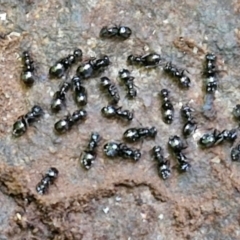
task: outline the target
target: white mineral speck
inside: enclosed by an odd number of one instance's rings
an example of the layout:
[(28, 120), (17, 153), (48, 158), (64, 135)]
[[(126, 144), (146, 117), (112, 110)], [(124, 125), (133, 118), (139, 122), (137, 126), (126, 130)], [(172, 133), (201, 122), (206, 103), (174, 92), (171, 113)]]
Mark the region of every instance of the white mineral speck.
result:
[(121, 201), (121, 197), (118, 196), (114, 199), (118, 202)]
[(57, 152), (56, 148), (53, 147), (49, 147), (49, 152), (53, 154)]
[(168, 19), (167, 19), (163, 20), (163, 22), (164, 24), (168, 24), (169, 23)]
[(210, 160), (210, 162), (215, 163), (220, 163), (220, 158), (216, 156), (215, 158), (214, 156), (214, 158)]
[(193, 139), (196, 141), (197, 140), (199, 140), (199, 139), (203, 134), (198, 130), (197, 129), (193, 135)]
[(193, 53), (196, 54), (197, 54), (198, 50), (198, 48), (196, 47), (193, 48)]
[(0, 20), (2, 21), (6, 21), (6, 15), (8, 14), (5, 13), (1, 13), (0, 16)]
[(109, 211), (109, 207), (107, 207), (103, 209), (103, 211), (106, 215)]
[(161, 214), (158, 216), (159, 220), (162, 220), (164, 218), (163, 214)]
[(142, 213), (141, 212), (141, 216), (143, 219), (144, 221), (146, 218), (146, 214)]
[(45, 119), (47, 119), (51, 116), (47, 113), (45, 113), (44, 116)]
[(178, 106), (181, 107), (183, 106), (183, 103), (181, 102), (179, 102)]
[(12, 37), (10, 36), (20, 37), (22, 35), (20, 33), (16, 32), (12, 32), (7, 36)]
[(145, 45), (143, 48), (145, 52), (149, 51), (149, 46)]

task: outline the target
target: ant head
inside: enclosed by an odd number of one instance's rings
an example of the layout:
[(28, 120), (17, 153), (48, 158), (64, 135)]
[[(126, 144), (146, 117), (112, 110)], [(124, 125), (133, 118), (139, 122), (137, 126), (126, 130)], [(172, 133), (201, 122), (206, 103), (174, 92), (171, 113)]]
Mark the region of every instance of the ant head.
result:
[(82, 79), (78, 76), (74, 76), (71, 80), (72, 86), (75, 86), (79, 84), (80, 85), (82, 85)]
[(141, 152), (137, 149), (138, 150), (134, 150), (133, 154), (134, 152), (134, 158), (132, 158), (136, 161), (138, 161), (141, 157)]
[(105, 76), (100, 79), (101, 81), (101, 85), (104, 87), (106, 87), (110, 85), (111, 84), (111, 80), (107, 77)]
[(157, 134), (157, 129), (154, 127), (152, 127), (149, 129), (151, 137), (155, 137)]
[(205, 57), (207, 59), (205, 60), (212, 61), (216, 61), (216, 56), (212, 53), (207, 53)]
[(130, 71), (127, 69), (121, 69), (118, 74), (120, 75), (118, 76), (122, 79), (126, 79), (130, 77)]
[(111, 63), (108, 56), (106, 55), (103, 56), (104, 64), (106, 66), (107, 66), (111, 64)]
[(131, 64), (134, 60), (135, 58), (132, 54), (128, 56), (127, 59), (128, 64)]
[(52, 178), (56, 178), (57, 177), (59, 172), (56, 168), (52, 167), (47, 171), (46, 175)]
[(91, 140), (92, 140), (97, 143), (98, 142), (101, 140), (100, 134), (97, 132), (92, 132), (91, 136)]
[(22, 56), (23, 57), (30, 57), (29, 52), (27, 51), (23, 51)]
[(154, 155), (162, 153), (162, 148), (158, 145), (156, 146), (154, 146), (151, 151), (153, 155), (154, 153)]
[(78, 110), (72, 114), (74, 115), (74, 113), (77, 113), (78, 115), (81, 119), (85, 119), (87, 117), (87, 113), (85, 109), (82, 109)]
[(118, 156), (119, 150), (119, 145), (121, 144), (114, 142), (109, 142), (105, 144), (103, 148), (104, 152), (107, 157), (114, 157)]
[(75, 58), (75, 59), (80, 61), (82, 58), (82, 50), (80, 49), (75, 49), (73, 53), (73, 54)]
[(41, 107), (37, 105), (34, 105), (32, 108), (32, 112), (37, 116), (41, 116), (43, 113), (43, 111)]
[(162, 89), (160, 93), (161, 96), (165, 98), (168, 97), (169, 93), (169, 90), (165, 89)]

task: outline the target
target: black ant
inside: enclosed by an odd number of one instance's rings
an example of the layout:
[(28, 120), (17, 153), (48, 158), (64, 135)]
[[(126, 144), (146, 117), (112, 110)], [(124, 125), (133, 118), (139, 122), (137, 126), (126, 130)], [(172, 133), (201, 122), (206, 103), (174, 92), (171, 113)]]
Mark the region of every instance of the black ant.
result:
[(180, 152), (184, 149), (186, 148), (186, 147), (180, 137), (176, 135), (172, 136), (170, 136), (169, 139), (168, 143), (170, 147), (173, 151), (175, 153)]
[(180, 86), (184, 87), (185, 88), (189, 88), (191, 83), (191, 81), (189, 77), (184, 74), (186, 73), (183, 73), (187, 70), (182, 70), (178, 69), (174, 64), (173, 66), (171, 62), (167, 62), (164, 68), (164, 71), (171, 76), (174, 77), (178, 78)]
[(204, 75), (207, 79), (206, 80), (206, 91), (207, 93), (211, 93), (216, 91), (218, 86), (216, 75), (216, 60), (217, 60), (216, 56), (212, 53), (207, 53), (205, 57), (206, 63), (205, 68)]
[(122, 80), (127, 89), (127, 97), (131, 99), (136, 97), (137, 95), (137, 91), (134, 84), (134, 77), (130, 75), (130, 71), (126, 69), (123, 69), (119, 71), (119, 76), (121, 80)]
[(127, 141), (131, 142), (135, 142), (140, 140), (144, 138), (155, 138), (155, 137), (157, 133), (157, 129), (154, 127), (149, 127), (151, 128), (145, 127), (141, 128), (130, 128), (125, 131), (123, 135), (123, 138)]
[(130, 65), (146, 66), (145, 67), (147, 68), (160, 66), (159, 65), (162, 59), (160, 55), (156, 53), (150, 53), (142, 56), (139, 56), (129, 55), (127, 59), (127, 63)]
[(227, 141), (234, 142), (237, 137), (237, 131), (236, 129), (228, 130), (224, 130), (221, 132), (220, 132), (216, 129), (214, 129), (212, 133), (207, 133), (202, 136), (199, 141), (199, 143), (202, 147), (209, 148), (215, 146), (224, 142), (225, 141)]
[(74, 97), (75, 102), (80, 106), (83, 106), (87, 104), (88, 95), (87, 92), (86, 88), (83, 85), (82, 87), (82, 82), (80, 78), (78, 76), (74, 76), (72, 79), (72, 85)]
[(49, 75), (53, 77), (60, 78), (64, 75), (67, 70), (75, 63), (82, 60), (82, 51), (81, 49), (77, 49), (75, 50), (74, 50), (73, 54), (69, 55), (65, 58), (61, 59), (55, 63), (52, 67), (50, 67), (49, 71)]
[(240, 145), (239, 143), (236, 147), (232, 148), (231, 153), (231, 157), (232, 161), (240, 161)]
[(169, 160), (165, 159), (163, 155), (163, 151), (161, 147), (159, 146), (154, 146), (152, 150), (152, 152), (155, 162), (156, 160), (158, 164), (159, 174), (164, 180), (171, 176), (170, 164)]
[(174, 108), (170, 100), (169, 99), (169, 90), (165, 89), (162, 89), (160, 93), (161, 96), (163, 100), (162, 106), (160, 107), (162, 107), (163, 119), (165, 123), (170, 124), (172, 123), (174, 116)]
[(78, 109), (80, 110), (76, 110), (71, 116), (67, 116), (63, 119), (62, 119), (55, 123), (54, 127), (56, 131), (57, 132), (61, 134), (66, 132), (70, 130), (74, 124), (81, 120), (85, 120), (87, 116), (87, 114), (86, 110), (82, 109)]
[(186, 147), (180, 137), (176, 135), (169, 137), (168, 145), (169, 145), (176, 157), (178, 161), (179, 165), (179, 169), (182, 171), (188, 171), (191, 166), (188, 162), (187, 159), (187, 158), (182, 152), (182, 150), (186, 148)]
[(131, 159), (135, 161), (137, 161), (141, 158), (141, 154), (140, 150), (136, 149), (129, 148), (128, 146), (123, 143), (110, 142), (106, 144), (105, 144), (103, 148), (104, 152), (105, 152), (106, 156), (111, 157), (119, 157)]
[(178, 161), (179, 165), (179, 169), (182, 171), (184, 171), (184, 172), (189, 170), (191, 166), (188, 161), (187, 157), (181, 152), (177, 152), (176, 155), (176, 157)]
[(66, 94), (67, 92), (70, 88), (70, 83), (66, 82), (64, 82), (60, 87), (60, 89), (56, 92), (55, 93), (52, 100), (51, 107), (52, 111), (56, 112), (60, 111), (65, 103), (66, 99)]
[(85, 79), (96, 76), (98, 74), (104, 71), (106, 67), (110, 65), (110, 61), (108, 56), (106, 55), (102, 56), (104, 57), (98, 59), (92, 58), (89, 61), (82, 64), (77, 68), (77, 75), (83, 79)]
[(40, 117), (43, 115), (43, 111), (41, 107), (36, 105), (32, 107), (31, 111), (30, 111), (25, 115), (19, 117), (17, 121), (13, 124), (13, 133), (12, 131), (13, 136), (18, 137), (22, 135), (26, 132), (29, 125), (31, 123), (35, 121)]
[(184, 106), (182, 106), (181, 110), (181, 114), (183, 118), (187, 120), (188, 121), (184, 124), (183, 128), (182, 132), (183, 130), (183, 134), (186, 138), (187, 137), (193, 134), (195, 131), (197, 127), (197, 124), (192, 116), (192, 112), (194, 111), (193, 109), (186, 105)]
[(125, 26), (119, 26), (109, 27), (105, 26), (101, 29), (100, 33), (100, 37), (105, 38), (113, 38), (117, 37), (124, 40), (128, 39), (131, 36), (132, 32), (130, 28)]
[(85, 169), (88, 170), (90, 169), (96, 158), (96, 148), (100, 140), (100, 136), (97, 132), (93, 132), (91, 135), (90, 140), (87, 147), (81, 155), (80, 158), (80, 162)]
[(48, 190), (49, 186), (53, 184), (57, 178), (58, 177), (58, 173), (59, 173), (57, 169), (53, 167), (51, 167), (46, 173), (44, 177), (42, 179), (37, 185), (36, 187), (36, 191), (40, 194), (45, 194)]
[(33, 72), (34, 72), (34, 68), (33, 61), (28, 51), (24, 51), (22, 55), (23, 71), (22, 69), (21, 76), (21, 81), (28, 86), (32, 86), (33, 82), (34, 84), (35, 78)]
[(107, 90), (112, 100), (111, 101), (112, 104), (117, 104), (119, 102), (120, 98), (118, 90), (115, 84), (111, 82), (111, 80), (110, 79), (106, 77), (103, 77), (99, 80), (101, 80), (101, 84), (102, 88)]
[(233, 109), (233, 111), (232, 112), (234, 117), (238, 120), (240, 120), (240, 104), (237, 104)]
[(115, 117), (119, 117), (123, 119), (128, 121), (132, 121), (132, 120), (134, 116), (133, 112), (132, 112), (128, 110), (122, 110), (122, 107), (116, 107), (111, 105), (107, 105), (109, 106), (103, 107), (101, 111), (104, 117), (110, 118)]

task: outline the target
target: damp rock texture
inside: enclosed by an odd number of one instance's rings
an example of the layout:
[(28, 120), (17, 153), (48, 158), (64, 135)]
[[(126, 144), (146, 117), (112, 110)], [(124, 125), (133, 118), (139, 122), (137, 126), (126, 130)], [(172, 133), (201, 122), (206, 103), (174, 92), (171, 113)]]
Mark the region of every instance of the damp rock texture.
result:
[[(85, 239), (107, 240), (124, 239), (132, 240), (159, 239), (239, 239), (240, 201), (240, 163), (230, 161), (231, 144), (227, 143), (205, 150), (201, 149), (197, 142), (204, 133), (216, 128), (221, 130), (236, 128), (238, 123), (232, 118), (231, 111), (236, 104), (240, 103), (239, 84), (240, 2), (236, 0), (228, 1), (165, 1), (95, 0), (83, 1), (69, 0), (27, 1), (2, 0), (0, 11), (0, 70), (1, 74), (0, 93), (0, 239)], [(75, 64), (62, 79), (50, 79), (48, 74), (49, 68), (58, 60), (72, 53), (76, 47), (83, 50), (83, 61), (106, 54), (110, 57), (111, 65), (99, 76), (85, 81), (84, 85), (88, 91), (87, 118), (83, 123), (76, 124), (67, 134), (57, 135), (53, 127), (55, 122), (78, 109), (73, 99), (71, 89), (66, 95), (66, 105), (57, 115), (50, 110), (51, 99), (61, 83), (72, 78), (79, 64)], [(142, 156), (138, 163), (120, 158), (110, 159), (105, 157), (102, 150), (105, 143), (111, 140), (122, 141), (122, 134), (128, 127), (155, 126), (158, 131), (156, 138), (128, 145), (141, 149)], [(184, 151), (192, 167), (189, 172), (179, 174), (177, 161), (166, 146), (170, 135), (181, 135), (183, 121), (179, 112), (182, 105), (187, 103), (195, 109), (194, 116), (199, 125), (194, 135), (186, 140), (188, 147)], [(180, 68), (185, 69), (192, 82), (189, 90), (179, 88), (175, 80), (163, 73), (163, 66), (148, 69), (127, 66), (126, 59), (129, 54), (145, 54), (151, 52), (160, 53), (164, 61), (171, 61)], [(103, 118), (100, 111), (108, 102), (106, 94), (99, 89), (100, 76), (107, 76), (118, 86), (121, 99), (119, 105), (134, 111), (134, 118), (130, 125), (116, 120)], [(204, 57), (207, 52), (214, 52), (217, 57), (219, 87), (214, 99), (206, 100), (204, 90), (203, 69)], [(30, 126), (25, 134), (17, 139), (12, 136), (12, 126), (18, 117), (26, 113), (36, 104), (43, 108), (44, 116)], [(79, 157), (89, 140), (92, 131), (99, 132), (102, 138), (97, 151), (97, 157), (91, 169), (87, 171), (80, 166)], [(148, 152), (156, 145), (160, 145), (164, 150), (165, 155), (170, 161), (172, 174), (168, 180), (164, 181), (158, 175), (157, 165)], [(22, 68), (21, 53), (28, 50), (34, 61), (36, 80), (31, 88), (26, 87), (19, 81)], [(125, 41), (99, 38), (100, 29), (105, 25), (126, 25), (132, 29), (132, 36)], [(168, 125), (163, 122), (160, 108), (161, 102), (158, 94), (164, 87), (170, 91), (170, 97), (175, 109), (175, 117), (172, 124)], [(125, 89), (118, 78), (118, 71), (123, 68), (128, 68), (133, 76), (138, 93), (136, 99), (127, 100)], [(57, 180), (50, 186), (47, 194), (39, 195), (36, 191), (36, 186), (50, 167), (56, 167), (59, 172)]]

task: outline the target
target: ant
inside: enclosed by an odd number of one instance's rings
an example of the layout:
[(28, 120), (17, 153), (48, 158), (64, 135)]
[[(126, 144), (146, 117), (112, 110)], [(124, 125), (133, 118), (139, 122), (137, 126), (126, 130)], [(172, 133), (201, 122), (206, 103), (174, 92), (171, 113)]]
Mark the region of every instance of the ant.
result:
[(134, 84), (134, 77), (130, 75), (130, 71), (126, 69), (123, 69), (119, 71), (119, 76), (121, 80), (122, 80), (125, 85), (127, 89), (127, 97), (131, 99), (135, 98), (137, 95), (137, 91)]
[(176, 135), (172, 136), (170, 136), (169, 139), (168, 144), (173, 151), (175, 153), (180, 152), (184, 149), (186, 148), (186, 147), (180, 137)]
[(116, 87), (117, 86), (113, 83), (112, 83), (110, 79), (106, 77), (103, 77), (99, 80), (101, 80), (101, 86), (102, 88), (107, 90), (112, 100), (111, 103), (113, 104), (117, 104), (119, 102), (120, 98), (118, 90)]
[(83, 85), (82, 87), (82, 83), (81, 79), (77, 76), (74, 76), (71, 81), (72, 82), (72, 86), (74, 95), (74, 99), (77, 104), (81, 106), (85, 106), (87, 103), (88, 96), (86, 88)]
[(187, 120), (188, 121), (184, 124), (183, 129), (182, 131), (184, 136), (187, 137), (193, 134), (195, 131), (197, 127), (197, 123), (194, 120), (192, 116), (192, 112), (194, 111), (193, 109), (186, 105), (184, 106), (182, 106), (181, 110), (181, 114), (183, 118)]
[(60, 87), (60, 89), (56, 92), (55, 93), (52, 100), (51, 107), (52, 111), (57, 112), (61, 110), (63, 105), (65, 104), (66, 98), (66, 94), (67, 92), (70, 88), (70, 83), (66, 82), (64, 82)]
[(188, 162), (188, 160), (186, 156), (182, 152), (178, 152), (177, 154), (176, 152), (176, 156), (179, 164), (179, 168), (181, 171), (185, 171), (184, 172), (189, 170), (191, 166)]
[(128, 121), (132, 121), (132, 120), (134, 116), (133, 112), (132, 112), (128, 110), (122, 110), (122, 107), (117, 107), (110, 105), (107, 106), (102, 108), (101, 113), (102, 111), (103, 116), (108, 118), (115, 117), (119, 117)]
[(231, 153), (231, 157), (232, 161), (240, 161), (240, 145), (239, 143), (236, 147), (232, 148)]
[(169, 99), (169, 90), (165, 89), (162, 89), (160, 93), (161, 96), (163, 100), (162, 106), (160, 107), (162, 107), (163, 117), (164, 122), (168, 124), (171, 124), (173, 120), (174, 116), (174, 108), (170, 100)]
[(240, 104), (237, 104), (233, 109), (233, 111), (232, 112), (234, 117), (238, 120), (240, 120)]
[(185, 88), (189, 88), (190, 86), (191, 81), (189, 77), (184, 74), (184, 72), (187, 70), (182, 70), (178, 69), (174, 64), (173, 66), (171, 62), (167, 62), (164, 68), (164, 71), (171, 76), (174, 77), (178, 78), (180, 86), (184, 87)]
[(127, 141), (131, 142), (135, 142), (140, 140), (144, 138), (155, 138), (155, 137), (157, 133), (157, 129), (155, 127), (147, 128), (149, 127), (144, 127), (142, 128), (130, 128), (125, 131), (123, 135), (123, 138)]
[(204, 73), (203, 75), (207, 78), (206, 81), (206, 91), (207, 93), (211, 93), (216, 91), (218, 86), (216, 75), (216, 60), (217, 60), (216, 56), (212, 53), (207, 53), (205, 57), (206, 62), (205, 67)]
[(214, 129), (212, 133), (207, 133), (205, 134), (200, 138), (199, 142), (202, 147), (209, 148), (222, 143), (222, 142), (227, 141), (234, 142), (237, 137), (237, 131), (236, 129), (228, 130), (224, 130), (221, 132), (220, 132), (216, 129)]
[(139, 149), (134, 149), (130, 148), (126, 145), (123, 143), (110, 142), (106, 144), (105, 144), (103, 148), (106, 155), (106, 156), (111, 157), (119, 157), (131, 159), (135, 161), (138, 161), (141, 157), (141, 153)]
[(77, 75), (83, 79), (87, 79), (88, 78), (93, 77), (101, 72), (105, 70), (106, 67), (110, 65), (110, 61), (108, 56), (106, 55), (102, 56), (104, 57), (98, 59), (94, 58), (91, 58), (89, 61), (82, 64), (77, 68)]
[(141, 56), (139, 56), (129, 55), (127, 59), (127, 63), (130, 65), (132, 65), (145, 66), (146, 68), (155, 67), (159, 66), (159, 62), (160, 63), (162, 59), (160, 55), (156, 53), (151, 53)]
[(128, 27), (124, 26), (119, 26), (109, 27), (105, 26), (101, 29), (100, 33), (100, 37), (105, 38), (116, 38), (116, 37), (124, 40), (128, 39), (131, 35), (132, 34), (132, 30)]
[(156, 160), (158, 164), (159, 174), (165, 180), (170, 177), (171, 173), (170, 167), (170, 163), (169, 160), (166, 160), (163, 155), (163, 151), (161, 147), (159, 146), (154, 146), (152, 150), (152, 154), (154, 158), (154, 160)]
[(31, 111), (24, 115), (19, 117), (17, 121), (13, 124), (13, 133), (12, 131), (13, 136), (18, 137), (22, 135), (26, 132), (29, 125), (31, 123), (35, 121), (40, 117), (43, 115), (43, 111), (41, 107), (37, 105), (36, 105), (32, 107)]
[(34, 73), (33, 75), (34, 68), (33, 61), (28, 51), (24, 51), (22, 55), (23, 71), (22, 69), (21, 76), (21, 80), (24, 84), (28, 86), (32, 86), (35, 80)]
[(55, 63), (52, 67), (50, 67), (49, 71), (49, 75), (52, 77), (61, 78), (70, 67), (75, 63), (82, 60), (82, 50), (80, 49), (75, 49), (73, 53), (62, 59), (61, 59)]
[(80, 110), (76, 110), (70, 117), (69, 115), (55, 123), (54, 127), (57, 133), (61, 134), (66, 132), (70, 130), (74, 124), (81, 120), (85, 120), (87, 116), (87, 114), (86, 110), (82, 109), (78, 109)]
[(179, 136), (175, 135), (170, 137), (169, 138), (168, 144), (170, 148), (171, 148), (177, 159), (179, 164), (179, 169), (184, 172), (188, 171), (190, 169), (191, 165), (188, 163), (187, 158), (182, 152), (182, 150), (186, 148), (186, 146), (184, 146), (183, 142)]
[(40, 194), (45, 194), (48, 190), (49, 186), (53, 184), (57, 178), (58, 177), (58, 173), (59, 173), (57, 169), (53, 167), (51, 167), (46, 173), (44, 177), (42, 179), (37, 185), (36, 187), (36, 191)]
[(100, 136), (97, 132), (93, 132), (91, 135), (90, 140), (87, 147), (84, 151), (80, 157), (80, 162), (85, 169), (88, 170), (90, 169), (96, 158), (96, 148), (100, 140)]

